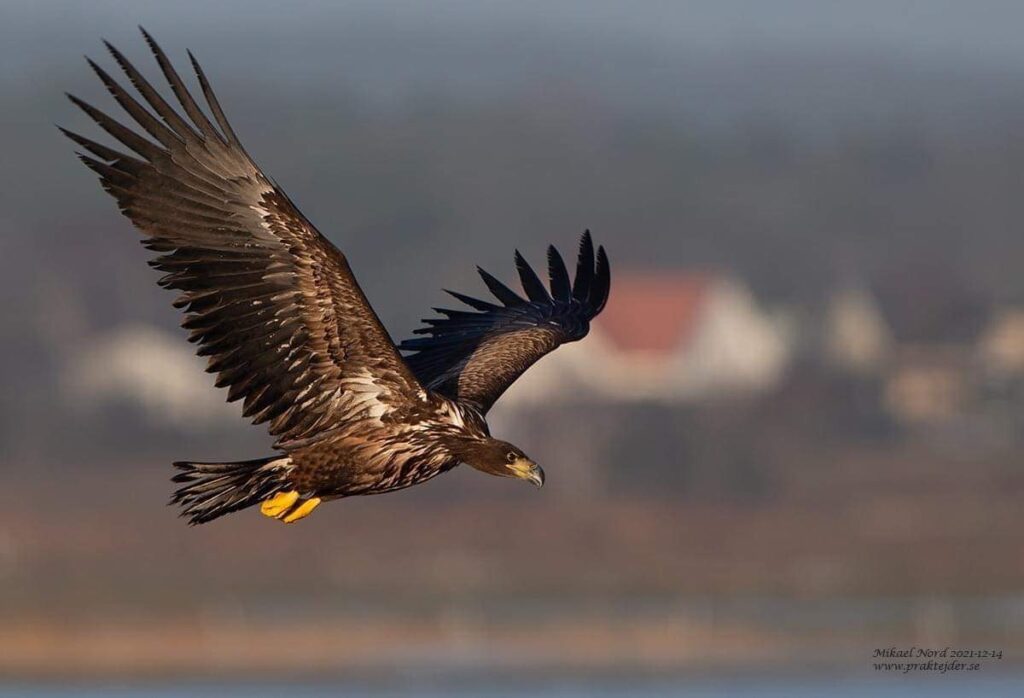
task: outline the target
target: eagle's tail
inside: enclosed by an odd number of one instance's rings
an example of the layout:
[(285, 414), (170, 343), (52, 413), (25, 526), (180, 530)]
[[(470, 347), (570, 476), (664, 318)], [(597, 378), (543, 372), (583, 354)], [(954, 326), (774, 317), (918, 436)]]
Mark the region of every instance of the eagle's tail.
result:
[(177, 462), (173, 465), (181, 471), (171, 479), (182, 485), (172, 496), (170, 503), (182, 506), (181, 516), (188, 518), (191, 525), (205, 523), (221, 516), (274, 498), (278, 493), (291, 488), (285, 476), (291, 468), (291, 460), (286, 456), (275, 456), (254, 460), (224, 463), (207, 463)]

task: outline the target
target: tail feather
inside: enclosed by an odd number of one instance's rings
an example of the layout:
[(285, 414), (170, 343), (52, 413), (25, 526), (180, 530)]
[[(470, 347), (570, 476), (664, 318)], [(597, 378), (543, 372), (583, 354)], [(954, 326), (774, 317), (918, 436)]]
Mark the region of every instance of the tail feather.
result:
[(251, 506), (267, 499), (289, 486), (285, 478), (291, 463), (287, 456), (274, 456), (255, 460), (223, 463), (209, 463), (175, 462), (174, 467), (182, 471), (173, 477), (171, 481), (184, 484), (172, 495), (170, 503), (182, 506), (181, 516), (188, 518), (191, 525), (205, 523), (226, 514)]

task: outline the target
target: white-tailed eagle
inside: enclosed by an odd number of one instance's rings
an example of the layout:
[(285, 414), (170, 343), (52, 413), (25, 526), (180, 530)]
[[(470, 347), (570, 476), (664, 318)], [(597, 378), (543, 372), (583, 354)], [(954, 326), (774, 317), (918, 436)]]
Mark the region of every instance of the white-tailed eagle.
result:
[(171, 105), (115, 47), (106, 45), (142, 101), (90, 59), (89, 64), (131, 121), (131, 128), (74, 96), (68, 97), (124, 148), (115, 149), (62, 129), (84, 152), (78, 154), (143, 235), (143, 244), (155, 254), (150, 264), (164, 273), (160, 285), (180, 292), (174, 304), (185, 313), (184, 326), (230, 401), (243, 400), (244, 415), (269, 427), (277, 454), (262, 459), (229, 463), (176, 462), (178, 489), (172, 498), (193, 525), (260, 503), (262, 513), (289, 523), (305, 517), (323, 500), (386, 492), (415, 485), (463, 463), (490, 474), (543, 483), (544, 472), (516, 446), (491, 437), (484, 417), (497, 398), (534, 362), (563, 343), (582, 339), (608, 298), (610, 279), (608, 256), (583, 233), (573, 280), (554, 247), (548, 248), (549, 289), (517, 251), (515, 259), (525, 299), (481, 269), (480, 274), (497, 303), (451, 293), (471, 310), (443, 310), (412, 338), (396, 347), (360, 288), (344, 255), (314, 227), (246, 152), (224, 114), (198, 62), (189, 54), (211, 118), (197, 103), (162, 50), (143, 29), (144, 36), (181, 110)]

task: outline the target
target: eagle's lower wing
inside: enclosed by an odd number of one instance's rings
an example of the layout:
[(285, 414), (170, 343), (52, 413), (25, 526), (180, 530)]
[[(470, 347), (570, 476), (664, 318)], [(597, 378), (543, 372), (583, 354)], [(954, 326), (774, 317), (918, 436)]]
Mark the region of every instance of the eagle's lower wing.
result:
[(582, 339), (589, 330), (589, 323), (604, 307), (610, 289), (610, 268), (603, 246), (596, 253), (588, 230), (581, 239), (575, 280), (571, 284), (564, 262), (554, 246), (548, 248), (550, 293), (517, 250), (515, 259), (526, 300), (482, 269), (477, 270), (501, 306), (449, 291), (452, 296), (479, 312), (435, 309), (445, 317), (423, 320), (428, 326), (413, 332), (429, 336), (404, 341), (398, 348), (411, 352), (406, 358), (421, 383), (447, 397), (470, 403), (486, 412), (507, 388), (531, 365), (561, 344)]
[(180, 115), (113, 46), (107, 46), (146, 104), (140, 103), (100, 67), (88, 61), (113, 96), (148, 138), (74, 97), (68, 96), (111, 136), (135, 153), (131, 156), (67, 131), (63, 131), (90, 154), (79, 154), (84, 163), (99, 174), (103, 187), (117, 199), (121, 211), (145, 234), (144, 245), (159, 254), (149, 263), (165, 273), (160, 285), (182, 291), (175, 305), (184, 310), (191, 341), (199, 343), (199, 354), (210, 357), (208, 370), (217, 374), (217, 386), (229, 388), (228, 401), (244, 399), (244, 414), (257, 423), (266, 422), (279, 444), (310, 437), (337, 420), (376, 418), (423, 392), (363, 294), (343, 254), (320, 234), (247, 155), (223, 113), (199, 65), (189, 54), (216, 126), (205, 116), (160, 48), (143, 32), (185, 116)]

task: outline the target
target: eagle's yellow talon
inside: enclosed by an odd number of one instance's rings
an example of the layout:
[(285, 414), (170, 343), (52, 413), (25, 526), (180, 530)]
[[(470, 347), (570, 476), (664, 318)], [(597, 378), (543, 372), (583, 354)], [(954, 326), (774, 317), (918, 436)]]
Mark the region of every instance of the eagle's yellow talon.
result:
[(278, 518), (285, 523), (293, 523), (307, 516), (320, 504), (321, 500), (318, 496), (304, 501), (293, 510), (285, 515)]
[(298, 491), (280, 492), (262, 503), (260, 509), (262, 514), (269, 517), (277, 518), (289, 511), (298, 499), (299, 495)]

